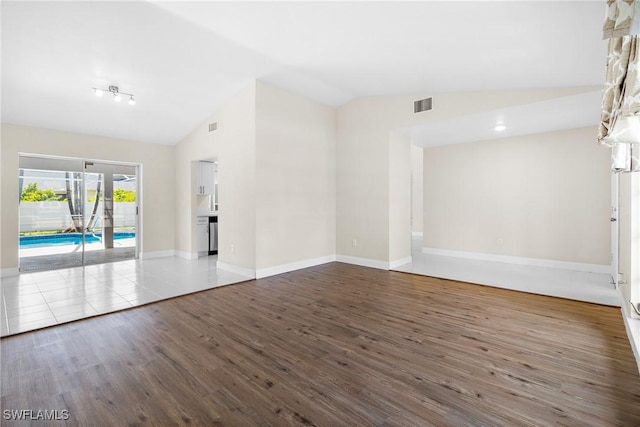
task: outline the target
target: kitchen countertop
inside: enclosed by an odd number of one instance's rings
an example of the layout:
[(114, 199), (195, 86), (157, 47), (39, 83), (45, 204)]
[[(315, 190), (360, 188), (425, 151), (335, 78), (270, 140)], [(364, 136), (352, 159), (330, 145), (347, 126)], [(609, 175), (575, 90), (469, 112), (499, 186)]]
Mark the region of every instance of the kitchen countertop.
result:
[(199, 212), (195, 215), (198, 217), (205, 217), (218, 216), (218, 211), (210, 211), (208, 212)]

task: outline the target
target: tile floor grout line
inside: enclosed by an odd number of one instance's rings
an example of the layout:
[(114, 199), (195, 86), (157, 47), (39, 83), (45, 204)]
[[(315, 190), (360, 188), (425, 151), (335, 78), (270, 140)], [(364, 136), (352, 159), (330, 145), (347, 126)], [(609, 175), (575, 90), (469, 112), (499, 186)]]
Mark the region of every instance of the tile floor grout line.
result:
[(46, 298), (42, 295), (42, 291), (40, 291), (41, 293), (41, 295), (45, 302), (49, 310), (55, 321), (56, 326), (58, 324), (59, 324), (54, 312)]

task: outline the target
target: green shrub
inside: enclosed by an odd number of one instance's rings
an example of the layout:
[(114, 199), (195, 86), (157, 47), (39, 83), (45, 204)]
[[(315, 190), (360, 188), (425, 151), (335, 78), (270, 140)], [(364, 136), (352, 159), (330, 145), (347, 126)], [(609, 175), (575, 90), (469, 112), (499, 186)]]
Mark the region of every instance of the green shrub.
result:
[(27, 185), (23, 190), (21, 196), (21, 201), (24, 202), (54, 201), (61, 201), (64, 199), (63, 196), (57, 195), (51, 188), (47, 189), (39, 189), (36, 182)]
[(113, 198), (115, 202), (135, 202), (136, 198), (136, 194), (134, 190), (114, 189), (113, 192)]

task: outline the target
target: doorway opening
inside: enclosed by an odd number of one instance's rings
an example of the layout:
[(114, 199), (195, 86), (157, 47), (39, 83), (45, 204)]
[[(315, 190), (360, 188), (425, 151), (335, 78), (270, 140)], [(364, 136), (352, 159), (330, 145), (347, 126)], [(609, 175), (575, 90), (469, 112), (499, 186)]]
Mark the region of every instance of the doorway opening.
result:
[(139, 210), (140, 198), (139, 165), (78, 159), (45, 157), (21, 154), (19, 168), (19, 272), (29, 272), (92, 265), (138, 258), (140, 237)]

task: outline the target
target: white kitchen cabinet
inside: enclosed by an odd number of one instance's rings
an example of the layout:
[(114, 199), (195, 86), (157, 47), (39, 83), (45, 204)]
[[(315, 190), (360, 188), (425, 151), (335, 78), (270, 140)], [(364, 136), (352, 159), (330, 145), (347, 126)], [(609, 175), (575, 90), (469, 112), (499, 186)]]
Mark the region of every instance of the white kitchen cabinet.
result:
[(215, 183), (216, 164), (212, 162), (206, 161), (198, 161), (196, 169), (196, 195), (213, 195), (215, 191), (214, 183)]
[(208, 253), (209, 249), (209, 217), (198, 216), (196, 223), (196, 241), (197, 251), (199, 255), (203, 255)]

